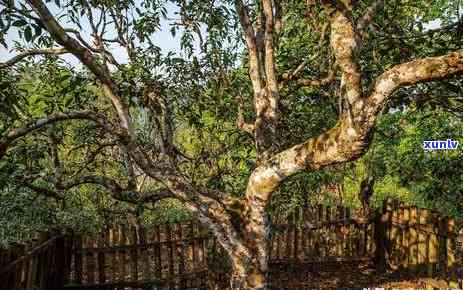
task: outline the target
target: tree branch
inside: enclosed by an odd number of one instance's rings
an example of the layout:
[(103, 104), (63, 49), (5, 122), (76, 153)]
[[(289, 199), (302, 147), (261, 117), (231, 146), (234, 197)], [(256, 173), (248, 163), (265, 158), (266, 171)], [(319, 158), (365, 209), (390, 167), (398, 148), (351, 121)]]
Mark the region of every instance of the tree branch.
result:
[(357, 56), (360, 45), (360, 43), (353, 25), (350, 13), (346, 6), (338, 0), (325, 0), (323, 1), (325, 13), (329, 16), (331, 27), (331, 44), (336, 60), (336, 62), (341, 72), (341, 96), (347, 100), (350, 106), (352, 106), (362, 98), (361, 74), (358, 64), (358, 58)]
[(0, 69), (15, 65), (17, 63), (29, 56), (42, 55), (58, 55), (63, 54), (69, 52), (64, 48), (49, 48), (45, 49), (35, 49), (27, 50), (2, 63), (0, 63)]
[(59, 141), (55, 134), (54, 134), (53, 130), (49, 130), (48, 138), (49, 140), (51, 157), (53, 166), (53, 174), (55, 179), (58, 184), (61, 182), (63, 170), (62, 172), (62, 166), (61, 161), (59, 157), (59, 150), (58, 145), (59, 147)]
[(43, 2), (40, 0), (28, 0), (28, 2), (39, 16), (44, 25), (55, 41), (66, 48), (69, 52), (76, 56), (91, 72), (95, 74), (98, 79), (102, 84), (103, 90), (105, 94), (111, 101), (115, 108), (121, 123), (121, 127), (126, 130), (126, 132), (131, 139), (135, 139), (135, 134), (131, 122), (127, 105), (120, 97), (116, 83), (111, 78), (109, 72), (104, 65), (99, 64), (98, 59), (93, 55), (89, 49), (83, 46), (75, 39), (69, 36), (63, 27), (59, 24)]
[[(265, 51), (265, 71), (266, 81), (268, 92), (266, 97), (268, 98), (267, 118), (269, 118), (272, 123), (278, 122), (278, 113), (279, 91), (278, 83), (276, 73), (275, 59), (274, 52), (275, 42), (274, 38), (275, 30), (274, 8), (271, 0), (263, 0), (262, 2), (265, 19), (265, 35), (264, 39)], [(257, 115), (259, 115), (257, 111)]]
[(373, 104), (369, 109), (372, 113), (381, 108), (394, 91), (401, 86), (410, 85), (442, 78), (457, 74), (462, 74), (463, 70), (463, 49), (461, 49), (442, 56), (424, 58), (397, 65), (382, 74), (376, 79), (373, 91), (369, 98), (369, 102)]
[(317, 86), (321, 86), (326, 85), (333, 82), (336, 78), (336, 72), (334, 69), (330, 69), (326, 77), (319, 79), (298, 79), (296, 82), (297, 86), (300, 87)]
[(318, 43), (315, 50), (316, 52), (307, 59), (304, 60), (295, 70), (290, 73), (284, 73), (281, 80), (280, 84), (280, 88), (283, 87), (286, 82), (292, 80), (296, 79), (297, 75), (306, 67), (309, 62), (311, 62), (319, 56), (325, 38), (326, 32), (329, 26), (330, 22), (325, 22), (322, 27), (321, 29), (320, 36)]
[(249, 71), (254, 93), (257, 94), (261, 94), (262, 90), (262, 72), (260, 71), (259, 60), (259, 54), (257, 45), (256, 36), (253, 26), (250, 20), (248, 12), (242, 1), (243, 0), (235, 0), (235, 7), (240, 20), (241, 25), (244, 33), (244, 36), (248, 50), (250, 60), (249, 63), (250, 66)]
[(45, 195), (44, 196), (53, 198), (57, 200), (62, 200), (64, 197), (62, 195), (55, 191), (51, 190), (47, 188), (41, 187), (35, 185), (31, 182), (24, 179), (18, 178), (16, 178), (17, 182), (18, 182), (25, 187), (41, 195)]
[(281, 2), (280, 0), (274, 0), (275, 6), (275, 22), (274, 20), (275, 25), (274, 25), (276, 38), (276, 42), (277, 44), (284, 24), (283, 19), (283, 14)]
[[(98, 146), (95, 151), (91, 152), (87, 152), (85, 161), (75, 172), (74, 176), (81, 172), (82, 170), (86, 169), (88, 165), (92, 163), (101, 152), (107, 147), (113, 147), (118, 145), (118, 143), (116, 142), (110, 142), (106, 143), (98, 144)], [(71, 152), (79, 148), (81, 148), (89, 144), (83, 144), (85, 145), (80, 145), (71, 149), (68, 153), (67, 155), (69, 156)]]
[(357, 114), (352, 116), (345, 112), (341, 115), (337, 125), (320, 136), (310, 139), (305, 142), (278, 153), (267, 162), (254, 170), (249, 180), (246, 194), (248, 199), (268, 200), (275, 189), (288, 177), (305, 170), (317, 170), (330, 165), (338, 164), (357, 159), (366, 151), (371, 141), (373, 127), (378, 114), (388, 99), (396, 89), (402, 86), (440, 79), (449, 76), (463, 73), (463, 49), (442, 56), (425, 58), (397, 65), (384, 73), (377, 78), (373, 91), (368, 99), (361, 103), (362, 107), (356, 110)]
[(167, 198), (175, 198), (175, 196), (170, 190), (166, 189), (161, 189), (157, 191), (144, 193), (133, 190), (129, 188), (123, 188), (118, 182), (113, 179), (103, 176), (90, 175), (86, 176), (82, 176), (71, 182), (63, 183), (61, 190), (68, 190), (75, 187), (85, 184), (93, 184), (101, 186), (107, 190), (108, 190), (112, 197), (117, 200), (132, 203), (154, 203)]
[(107, 131), (116, 135), (118, 134), (113, 128), (106, 120), (104, 116), (94, 112), (86, 110), (67, 113), (55, 113), (43, 118), (35, 120), (26, 124), (25, 126), (18, 128), (13, 129), (7, 132), (4, 136), (0, 137), (0, 160), (4, 155), (9, 146), (13, 141), (47, 125), (62, 121), (70, 120), (74, 119), (89, 120), (94, 122), (101, 127)]
[(254, 124), (246, 123), (244, 116), (244, 103), (242, 98), (240, 95), (235, 98), (238, 104), (238, 115), (236, 123), (238, 128), (252, 135), (254, 134)]

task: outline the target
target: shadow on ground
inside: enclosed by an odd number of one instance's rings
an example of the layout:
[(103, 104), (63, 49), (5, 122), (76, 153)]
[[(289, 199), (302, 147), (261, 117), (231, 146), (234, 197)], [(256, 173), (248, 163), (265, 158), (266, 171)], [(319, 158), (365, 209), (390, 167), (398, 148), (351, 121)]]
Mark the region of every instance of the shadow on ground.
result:
[(374, 269), (374, 265), (370, 262), (325, 262), (322, 264), (317, 263), (303, 264), (286, 264), (282, 263), (272, 265), (271, 270), (271, 290), (285, 290), (308, 289), (312, 290), (321, 289), (329, 289), (352, 290), (372, 288), (399, 289), (425, 289), (425, 285), (417, 279), (411, 279), (404, 274), (397, 272), (378, 275)]

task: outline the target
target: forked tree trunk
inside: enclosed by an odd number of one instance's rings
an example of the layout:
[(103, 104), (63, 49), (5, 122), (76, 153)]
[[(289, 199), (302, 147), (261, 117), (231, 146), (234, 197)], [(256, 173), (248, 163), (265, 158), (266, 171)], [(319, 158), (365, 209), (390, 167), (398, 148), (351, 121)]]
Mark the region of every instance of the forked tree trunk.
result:
[[(249, 290), (268, 290), (268, 271), (262, 272), (259, 268), (260, 265), (256, 263), (250, 263), (246, 264), (243, 260), (239, 265), (234, 265), (234, 269), (230, 278), (230, 289), (234, 290), (238, 289)], [(244, 268), (245, 271), (243, 271), (239, 268)]]
[[(232, 269), (230, 279), (230, 289), (234, 290), (238, 289), (249, 290), (267, 290), (268, 288), (269, 277), (268, 272), (269, 253), (266, 246), (264, 252), (256, 250), (254, 245), (250, 245), (248, 248), (250, 255), (249, 257), (244, 257), (232, 254), (231, 253)], [(255, 245), (259, 247), (263, 245)], [(253, 233), (249, 234), (253, 236)]]
[(242, 226), (240, 230), (239, 238), (239, 244), (243, 246), (244, 250), (237, 248), (229, 247), (226, 251), (230, 259), (231, 268), (230, 283), (229, 288), (234, 290), (237, 289), (249, 290), (253, 289), (258, 290), (264, 290), (268, 289), (268, 271), (270, 248), (270, 237), (269, 224), (265, 207), (260, 205), (254, 200), (247, 199), (244, 212), (241, 218)]

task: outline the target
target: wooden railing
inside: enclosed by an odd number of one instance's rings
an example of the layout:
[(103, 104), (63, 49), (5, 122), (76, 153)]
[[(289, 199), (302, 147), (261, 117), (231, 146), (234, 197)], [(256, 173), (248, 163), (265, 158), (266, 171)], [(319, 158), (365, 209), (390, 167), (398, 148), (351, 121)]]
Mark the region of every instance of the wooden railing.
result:
[(38, 232), (33, 234), (26, 243), (13, 243), (8, 246), (8, 248), (0, 248), (0, 270), (4, 267), (17, 259), (22, 256), (29, 251), (48, 238), (50, 234), (47, 232)]
[[(208, 289), (208, 282), (223, 280), (226, 284), (226, 256), (208, 230), (194, 221), (162, 225), (150, 229), (121, 226), (105, 230), (96, 235), (61, 235), (55, 236), (16, 256), (0, 254), (0, 262), (4, 264), (0, 269), (0, 290), (40, 290), (69, 289)], [(463, 259), (461, 224), (426, 210), (388, 201), (372, 222), (360, 223), (353, 219), (348, 209), (343, 207), (316, 206), (302, 209), (289, 217), (274, 217), (272, 221), (272, 231), (270, 262), (276, 270), (288, 263), (317, 263), (331, 261), (353, 261), (374, 259), (380, 270), (393, 270), (411, 276), (426, 278), (433, 287), (458, 288), (463, 289), (462, 281)]]
[[(205, 289), (208, 280), (227, 279), (226, 274), (227, 265), (225, 255), (210, 233), (196, 222), (191, 221), (174, 224), (168, 224), (149, 229), (134, 227), (118, 227), (106, 230), (99, 235), (91, 235), (75, 236), (68, 289), (86, 289), (98, 287), (108, 287), (112, 289), (118, 287), (136, 288), (156, 286), (160, 289)], [(316, 262), (361, 259), (371, 257), (374, 250), (373, 229), (372, 225), (357, 223), (351, 219), (349, 211), (343, 207), (329, 207), (319, 206), (302, 210), (289, 218), (285, 217), (273, 220), (272, 236), (271, 263), (306, 262)]]
[(66, 282), (65, 277), (69, 276), (66, 272), (69, 268), (70, 248), (69, 243), (70, 237), (63, 235), (57, 235), (48, 239), (48, 234), (42, 235), (38, 245), (24, 252), (20, 251), (17, 258), (13, 261), (6, 257), (11, 257), (11, 254), (6, 253), (12, 250), (3, 251), (2, 261), (10, 260), (9, 263), (2, 263), (3, 265), (0, 269), (0, 290), (57, 290), (62, 288)]
[(71, 289), (86, 289), (98, 287), (129, 287), (138, 288), (152, 286), (185, 289), (193, 288), (198, 289), (204, 289), (208, 267), (207, 262), (208, 249), (215, 247), (215, 241), (207, 230), (202, 229), (196, 222), (185, 222), (174, 224), (167, 224), (148, 230), (138, 227), (119, 227), (106, 230), (99, 235), (93, 235), (75, 236), (69, 282), (66, 288)]
[(272, 237), (271, 250), (271, 262), (287, 262), (291, 260), (306, 262), (317, 262), (343, 260), (351, 260), (368, 258), (373, 256), (375, 249), (373, 224), (369, 223), (359, 223), (353, 219), (348, 208), (339, 206), (335, 207), (323, 206), (318, 206), (305, 208), (298, 211), (289, 217), (281, 219), (277, 218), (273, 220), (274, 233)]
[(431, 284), (438, 288), (463, 289), (463, 224), (452, 219), (426, 209), (421, 209), (393, 200), (389, 200), (385, 202), (378, 226), (378, 256), (384, 268), (400, 271), (414, 277), (428, 278)]

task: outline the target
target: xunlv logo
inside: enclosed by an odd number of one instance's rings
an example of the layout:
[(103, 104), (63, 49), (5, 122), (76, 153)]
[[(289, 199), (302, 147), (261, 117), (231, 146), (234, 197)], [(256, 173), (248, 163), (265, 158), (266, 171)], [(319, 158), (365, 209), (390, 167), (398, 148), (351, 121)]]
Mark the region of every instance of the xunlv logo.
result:
[(454, 150), (458, 148), (458, 146), (459, 142), (451, 139), (447, 139), (446, 141), (439, 140), (429, 141), (424, 141), (423, 144), (423, 148), (426, 150)]

